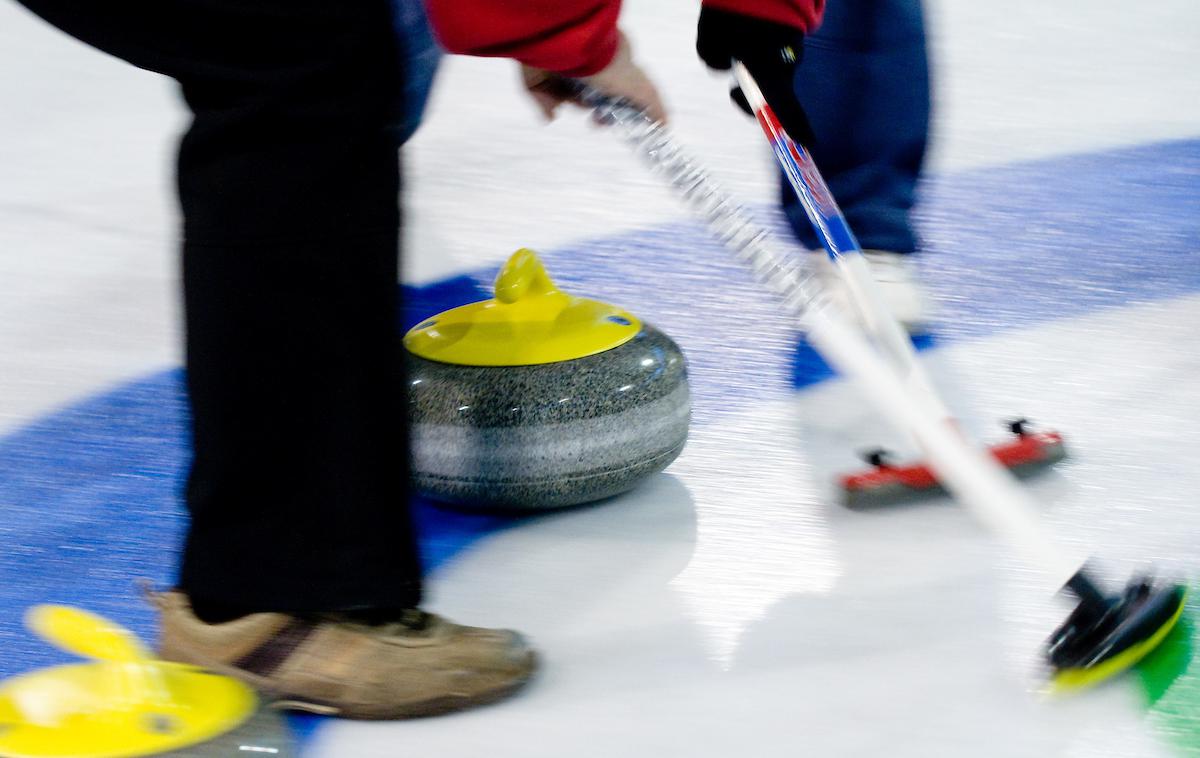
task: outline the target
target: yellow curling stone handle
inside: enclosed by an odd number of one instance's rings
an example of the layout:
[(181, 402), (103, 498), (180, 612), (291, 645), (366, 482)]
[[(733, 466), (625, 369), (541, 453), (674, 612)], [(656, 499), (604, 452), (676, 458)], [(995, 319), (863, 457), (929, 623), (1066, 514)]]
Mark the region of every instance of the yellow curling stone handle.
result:
[(242, 683), (189, 666), (154, 659), (132, 633), (107, 619), (66, 606), (37, 606), (26, 615), (28, 628), (58, 647), (96, 661), (34, 671), (0, 683), (0, 758), (130, 758), (176, 750), (205, 742), (240, 726), (254, 714), (259, 702), (253, 691)]
[(494, 299), (470, 304), (438, 314), (410, 330), (404, 340), (406, 348), (415, 355), (444, 363), (474, 366), (512, 366), (545, 364), (573, 360), (611, 350), (631, 340), (642, 328), (641, 322), (632, 314), (618, 307), (597, 301), (575, 297), (561, 291), (550, 278), (538, 256), (532, 250), (522, 249), (512, 255), (495, 280)]
[(47, 641), (63, 650), (87, 658), (104, 661), (119, 662), (135, 662), (150, 659), (150, 654), (136, 637), (126, 629), (100, 616), (73, 607), (50, 605), (41, 605), (30, 609), (26, 615), (26, 627)]

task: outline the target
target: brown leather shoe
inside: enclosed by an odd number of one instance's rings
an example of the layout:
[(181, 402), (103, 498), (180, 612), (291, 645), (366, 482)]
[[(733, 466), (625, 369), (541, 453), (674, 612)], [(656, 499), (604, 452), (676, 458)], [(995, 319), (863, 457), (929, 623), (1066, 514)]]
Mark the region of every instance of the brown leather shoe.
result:
[(333, 615), (309, 618), (276, 613), (258, 613), (220, 624), (206, 624), (194, 615), (187, 597), (179, 591), (155, 594), (152, 600), (161, 612), (161, 654), (164, 659), (192, 664), (242, 680), (278, 700), (277, 707), (358, 719), (395, 719), (440, 714), (497, 700), (520, 688), (536, 670), (536, 656), (517, 632), (461, 626), (420, 610), (407, 611), (403, 621), (376, 626), (352, 622)]

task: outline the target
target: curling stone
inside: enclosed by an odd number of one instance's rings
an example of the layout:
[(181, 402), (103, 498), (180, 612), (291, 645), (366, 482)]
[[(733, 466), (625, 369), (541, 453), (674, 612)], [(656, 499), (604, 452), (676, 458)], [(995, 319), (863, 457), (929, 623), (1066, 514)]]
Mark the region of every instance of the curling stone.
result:
[(263, 752), (282, 757), (294, 754), (285, 724), (276, 713), (262, 708), (255, 692), (241, 682), (190, 666), (154, 659), (132, 633), (106, 619), (66, 606), (36, 606), (26, 616), (29, 629), (63, 650), (93, 660), (88, 663), (65, 665), (26, 673), (0, 683), (0, 758), (128, 758), (152, 755), (188, 756), (240, 754), (245, 751)]
[(690, 399), (684, 356), (668, 336), (619, 307), (568, 295), (555, 287), (535, 253), (524, 249), (513, 254), (495, 281), (495, 298), (446, 311), (415, 326), (404, 338), (408, 358), (414, 479), (419, 492), (431, 500), (470, 508), (515, 511), (557, 508), (595, 501), (625, 492), (674, 461), (685, 444), (690, 418)]

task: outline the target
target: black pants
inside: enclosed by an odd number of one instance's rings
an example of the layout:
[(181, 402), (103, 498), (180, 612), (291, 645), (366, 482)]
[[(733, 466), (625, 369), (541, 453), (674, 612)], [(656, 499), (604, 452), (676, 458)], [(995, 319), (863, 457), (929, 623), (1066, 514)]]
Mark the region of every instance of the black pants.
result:
[(187, 493), (191, 522), (182, 563), (180, 586), (196, 598), (241, 609), (294, 611), (413, 606), (420, 600), (420, 571), (409, 511), (406, 405), (397, 341), (398, 146), (390, 128), (402, 79), (388, 0), (20, 0), (48, 21), (90, 45), (177, 80), (195, 117), (179, 148), (178, 180), (183, 219), (183, 261), (188, 385), (193, 415), (194, 458)]

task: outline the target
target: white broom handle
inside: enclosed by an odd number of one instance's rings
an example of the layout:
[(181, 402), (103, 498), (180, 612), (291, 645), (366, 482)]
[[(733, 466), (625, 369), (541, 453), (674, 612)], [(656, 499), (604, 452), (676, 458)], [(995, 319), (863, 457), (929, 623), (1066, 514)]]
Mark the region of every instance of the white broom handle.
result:
[(799, 321), (814, 347), (836, 370), (857, 383), (879, 412), (898, 428), (909, 430), (925, 449), (930, 463), (946, 489), (982, 522), (1046, 571), (1058, 587), (1078, 570), (1083, 561), (1071, 557), (1058, 545), (1044, 525), (1035, 502), (1009, 472), (987, 454), (971, 445), (915, 399), (891, 368), (853, 328), (823, 308), (806, 311)]
[(654, 122), (633, 104), (611, 98), (587, 86), (575, 82), (574, 95), (593, 110), (599, 122), (616, 126), (641, 157), (659, 170), (737, 258), (747, 264), (766, 288), (780, 297), (783, 310), (794, 316), (816, 349), (838, 371), (855, 381), (882, 415), (898, 428), (912, 432), (928, 453), (930, 463), (947, 489), (979, 520), (1045, 570), (1058, 584), (1075, 573), (1081, 563), (1060, 549), (1043, 524), (1032, 499), (996, 461), (952, 431), (936, 413), (931, 413), (927, 403), (909, 389), (891, 364), (880, 356), (859, 332), (837, 318), (814, 292), (792, 257), (770, 245), (770, 236), (717, 187), (691, 156), (677, 144), (663, 125)]

